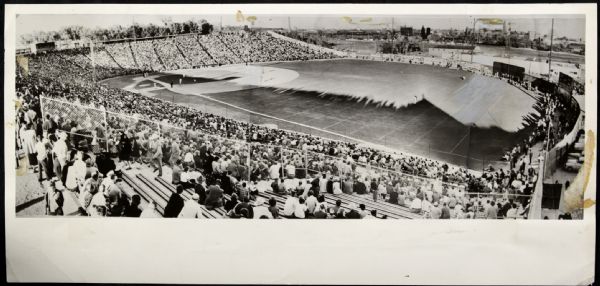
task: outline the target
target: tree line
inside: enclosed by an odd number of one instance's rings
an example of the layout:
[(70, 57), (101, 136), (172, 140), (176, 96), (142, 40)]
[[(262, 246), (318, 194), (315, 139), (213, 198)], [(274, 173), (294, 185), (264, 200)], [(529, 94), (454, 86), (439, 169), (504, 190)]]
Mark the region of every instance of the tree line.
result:
[(123, 26), (119, 25), (114, 27), (90, 29), (79, 25), (74, 25), (65, 27), (57, 31), (38, 31), (20, 36), (20, 42), (25, 45), (33, 43), (39, 43), (61, 41), (69, 41), (84, 40), (103, 41), (133, 38), (141, 38), (193, 33), (199, 33), (204, 35), (209, 34), (213, 31), (213, 25), (204, 20), (198, 21), (173, 22), (167, 19), (163, 19), (161, 25), (151, 23), (146, 25), (135, 23), (130, 26)]

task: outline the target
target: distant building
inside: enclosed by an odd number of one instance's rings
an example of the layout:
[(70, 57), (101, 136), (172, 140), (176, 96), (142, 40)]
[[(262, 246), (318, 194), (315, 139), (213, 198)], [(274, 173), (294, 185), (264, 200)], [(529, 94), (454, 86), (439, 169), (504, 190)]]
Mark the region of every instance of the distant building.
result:
[(37, 43), (35, 44), (35, 48), (36, 52), (43, 52), (56, 50), (56, 46), (55, 42), (45, 42), (43, 43)]
[(430, 55), (447, 59), (460, 59), (462, 54), (469, 54), (478, 52), (475, 46), (469, 45), (459, 45), (439, 44), (434, 45), (430, 45), (427, 49)]
[(36, 45), (32, 43), (33, 44), (22, 45), (17, 47), (16, 50), (16, 54), (18, 55), (22, 55), (34, 53), (36, 52)]
[(58, 41), (54, 42), (57, 50), (74, 49), (78, 48), (89, 47), (90, 44), (89, 41), (79, 40), (61, 40), (63, 41)]
[(567, 49), (569, 52), (583, 55), (585, 52), (585, 44), (583, 43), (570, 43), (567, 45)]
[(412, 27), (408, 27), (405, 26), (401, 27), (400, 28), (400, 35), (405, 36), (413, 36), (414, 31)]

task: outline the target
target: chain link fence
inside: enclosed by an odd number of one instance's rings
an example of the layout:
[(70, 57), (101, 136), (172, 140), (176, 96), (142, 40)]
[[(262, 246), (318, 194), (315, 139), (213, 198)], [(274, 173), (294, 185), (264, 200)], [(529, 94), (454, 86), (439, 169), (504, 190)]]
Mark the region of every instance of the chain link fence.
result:
[(58, 129), (68, 134), (71, 145), (75, 148), (81, 150), (92, 150), (94, 153), (107, 151), (106, 130), (106, 112), (92, 107), (87, 107), (68, 102), (41, 96), (40, 97), (40, 105), (43, 118), (49, 116), (57, 125)]
[[(402, 186), (420, 188), (450, 188), (457, 189), (457, 185), (422, 177), (386, 167), (328, 155), (318, 152), (310, 151), (217, 136), (198, 130), (190, 130), (165, 123), (145, 120), (138, 117), (111, 112), (45, 97), (41, 97), (42, 114), (57, 118), (66, 131), (85, 140), (90, 146), (94, 140), (100, 152), (119, 153), (120, 136), (126, 134), (128, 138), (133, 138), (142, 142), (139, 155), (149, 158), (154, 149), (150, 146), (155, 141), (160, 141), (171, 147), (163, 148), (163, 163), (172, 164), (177, 160), (185, 161), (185, 148), (193, 147), (197, 151), (202, 144), (208, 145), (216, 159), (236, 161), (235, 168), (220, 171), (224, 173), (232, 172), (237, 178), (244, 180), (254, 180), (280, 178), (310, 179), (325, 174), (343, 180), (350, 179), (354, 180), (359, 179), (367, 183), (374, 179), (383, 182), (401, 182)], [(214, 168), (206, 165), (201, 168)], [(175, 157), (171, 153), (178, 153)]]

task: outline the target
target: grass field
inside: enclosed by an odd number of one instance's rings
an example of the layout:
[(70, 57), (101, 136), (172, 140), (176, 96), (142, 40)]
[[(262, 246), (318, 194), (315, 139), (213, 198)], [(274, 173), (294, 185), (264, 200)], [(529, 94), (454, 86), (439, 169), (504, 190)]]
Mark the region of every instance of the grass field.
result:
[[(298, 78), (275, 87), (236, 86), (227, 80), (216, 81), (186, 78), (181, 86), (173, 76), (157, 75), (154, 80), (165, 87), (148, 91), (146, 95), (188, 105), (203, 111), (258, 124), (273, 124), (281, 128), (337, 139), (376, 144), (415, 154), (421, 155), (476, 169), (500, 159), (503, 153), (526, 136), (530, 130), (507, 131), (499, 126), (474, 126), (461, 122), (461, 114), (471, 116), (478, 113), (499, 118), (491, 122), (502, 122), (501, 116), (519, 121), (524, 112), (532, 111), (531, 105), (534, 100), (524, 94), (514, 92), (509, 85), (497, 80), (479, 80), (473, 84), (466, 82), (475, 76), (466, 72), (421, 66), (346, 60), (340, 61), (329, 61), (270, 64), (279, 68), (292, 68), (300, 74)], [(416, 103), (408, 103), (407, 97), (424, 90), (427, 95)], [(459, 75), (467, 75), (467, 80), (460, 80)], [(172, 90), (169, 85), (172, 80), (176, 83)], [(396, 100), (405, 104), (394, 104)], [(137, 77), (139, 81), (149, 80)], [(128, 82), (132, 79), (120, 79)], [(123, 86), (117, 82), (114, 86)]]

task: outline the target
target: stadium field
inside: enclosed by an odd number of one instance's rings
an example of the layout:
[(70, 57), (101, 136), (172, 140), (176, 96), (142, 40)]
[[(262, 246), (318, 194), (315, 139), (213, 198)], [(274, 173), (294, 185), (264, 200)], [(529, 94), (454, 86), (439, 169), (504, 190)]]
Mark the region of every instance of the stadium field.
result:
[[(201, 70), (182, 70), (142, 77), (138, 76), (123, 77), (105, 81), (107, 85), (123, 87), (123, 82), (136, 82), (124, 88), (178, 103), (190, 105), (201, 110), (257, 124), (270, 124), (281, 128), (338, 139), (378, 145), (456, 164), (478, 169), (498, 161), (505, 152), (531, 133), (523, 125), (523, 118), (534, 113), (532, 106), (536, 101), (518, 89), (500, 80), (472, 74), (468, 72), (437, 67), (356, 60), (329, 60), (320, 61), (276, 63), (248, 66), (224, 67)], [(264, 69), (261, 79), (247, 79), (248, 73), (256, 74), (256, 69)], [(157, 83), (150, 88), (139, 83), (149, 81)]]

